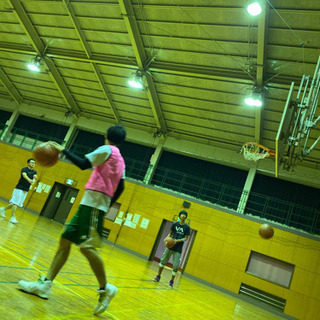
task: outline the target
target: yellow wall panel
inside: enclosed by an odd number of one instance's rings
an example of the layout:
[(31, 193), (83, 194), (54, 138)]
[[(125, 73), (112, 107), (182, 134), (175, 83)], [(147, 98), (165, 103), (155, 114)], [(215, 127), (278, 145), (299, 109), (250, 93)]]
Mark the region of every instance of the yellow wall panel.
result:
[(304, 319), (307, 320), (311, 320), (318, 319), (320, 314), (320, 308), (319, 299), (318, 299), (311, 298), (306, 301), (306, 305)]
[(320, 297), (320, 279), (319, 275), (320, 274), (312, 273), (311, 272), (310, 277), (312, 280), (312, 287), (310, 291), (310, 297)]
[(117, 236), (121, 228), (122, 227), (118, 224), (114, 223), (113, 224), (110, 231), (108, 238), (108, 241), (115, 242), (116, 242)]
[(145, 234), (142, 240), (139, 250), (140, 253), (145, 256), (149, 258), (150, 255), (153, 247), (153, 242), (154, 238), (152, 234), (152, 236)]
[[(308, 309), (307, 303), (309, 299), (308, 298), (306, 302), (305, 300), (305, 296), (303, 294), (296, 292), (291, 291), (286, 294), (287, 301), (284, 312), (289, 315), (294, 317), (298, 319), (302, 319), (306, 320), (306, 313)], [(312, 318), (309, 320), (313, 320), (318, 318)]]
[(104, 228), (109, 229), (111, 229), (113, 225), (113, 221), (106, 219), (104, 219), (103, 224)]
[(305, 270), (298, 267), (296, 267), (294, 271), (294, 276), (291, 283), (290, 289), (294, 291), (299, 292), (307, 296), (311, 296), (320, 289), (315, 289), (315, 284), (319, 284), (319, 280), (318, 282), (316, 279), (317, 274), (306, 271)]
[(294, 251), (294, 255), (292, 259), (295, 263), (299, 263), (299, 267), (313, 272), (317, 272), (320, 262), (320, 243), (316, 244), (315, 246), (314, 242), (309, 239), (304, 239), (300, 236), (297, 240), (298, 245), (295, 246)]
[[(250, 254), (250, 250), (234, 245), (232, 245), (227, 253), (224, 250), (224, 256), (223, 254), (222, 258), (225, 264), (233, 267), (242, 272), (245, 272), (247, 264)], [(235, 266), (235, 261), (237, 261), (237, 263)]]
[(195, 266), (194, 273), (197, 274), (197, 277), (202, 279), (208, 282), (212, 282), (214, 275), (215, 270), (213, 268), (213, 264), (211, 259), (204, 257), (198, 256), (198, 261), (196, 261)]
[(231, 267), (226, 265), (220, 265), (218, 269), (219, 271), (214, 278), (215, 284), (227, 290), (231, 291), (237, 294), (240, 287), (240, 284), (238, 280), (236, 281), (234, 280), (239, 279), (239, 277), (240, 273), (238, 271)]

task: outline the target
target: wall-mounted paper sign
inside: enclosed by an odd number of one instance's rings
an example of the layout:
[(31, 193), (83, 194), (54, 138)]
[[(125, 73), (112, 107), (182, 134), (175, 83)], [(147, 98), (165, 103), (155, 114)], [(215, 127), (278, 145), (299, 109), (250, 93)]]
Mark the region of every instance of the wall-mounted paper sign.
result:
[(133, 214), (129, 213), (127, 213), (126, 218), (126, 220), (131, 221)]
[(122, 212), (121, 210), (118, 215), (118, 218), (122, 219), (124, 214), (123, 210)]
[(118, 218), (117, 217), (114, 221), (114, 223), (121, 225), (122, 223), (122, 219)]
[(148, 219), (143, 218), (140, 224), (140, 227), (144, 229), (147, 229), (148, 225), (150, 220)]
[(131, 221), (125, 220), (124, 225), (124, 226), (128, 226), (128, 228), (131, 224)]
[(136, 224), (130, 221), (126, 220), (124, 223), (124, 225), (131, 228), (136, 229)]
[(36, 191), (37, 193), (41, 193), (43, 185), (43, 183), (39, 182), (37, 186)]
[(140, 218), (140, 215), (138, 214), (134, 214), (134, 216), (132, 222), (136, 224), (137, 224)]

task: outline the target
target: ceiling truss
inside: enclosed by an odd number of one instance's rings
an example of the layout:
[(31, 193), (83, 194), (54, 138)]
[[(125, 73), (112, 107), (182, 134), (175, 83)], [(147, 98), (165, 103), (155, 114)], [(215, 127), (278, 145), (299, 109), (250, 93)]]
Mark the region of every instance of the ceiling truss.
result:
[[(91, 60), (92, 54), (91, 50), (86, 40), (80, 25), (72, 7), (70, 0), (63, 0), (64, 3), (68, 12), (69, 16), (78, 35), (87, 57), (87, 59)], [(96, 63), (92, 62), (90, 62), (96, 76), (104, 94), (108, 105), (110, 107), (114, 117), (117, 123), (120, 123), (120, 117), (118, 112), (112, 100), (111, 94), (105, 83), (100, 71), (99, 68)]]
[(153, 113), (157, 126), (161, 131), (164, 136), (168, 132), (161, 108), (158, 96), (152, 76), (147, 70), (148, 64), (148, 59), (143, 43), (132, 5), (131, 1), (122, 0), (118, 0), (120, 7), (122, 16), (125, 22), (127, 29), (131, 42), (135, 55), (139, 69), (146, 72), (144, 74), (147, 81), (147, 86), (146, 90), (147, 94)]
[(1, 81), (4, 85), (11, 96), (18, 105), (20, 105), (23, 99), (19, 92), (18, 91), (7, 76), (3, 69), (0, 66), (0, 79)]
[(59, 90), (67, 104), (74, 114), (77, 115), (80, 113), (80, 110), (72, 95), (68, 89), (66, 85), (52, 59), (46, 55), (46, 48), (43, 43), (31, 21), (23, 7), (22, 3), (18, 0), (8, 0), (12, 6), (17, 17), (29, 38), (35, 51), (36, 51), (37, 55), (41, 57), (43, 62), (44, 62), (49, 70), (52, 77)]

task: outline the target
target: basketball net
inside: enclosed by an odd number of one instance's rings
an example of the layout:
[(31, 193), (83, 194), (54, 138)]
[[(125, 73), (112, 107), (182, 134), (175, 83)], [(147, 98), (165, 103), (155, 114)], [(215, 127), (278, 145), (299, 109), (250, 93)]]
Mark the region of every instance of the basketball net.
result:
[(275, 156), (275, 151), (254, 142), (246, 142), (242, 147), (240, 153), (242, 153), (245, 159), (249, 161), (257, 161), (261, 159), (263, 159), (270, 156)]

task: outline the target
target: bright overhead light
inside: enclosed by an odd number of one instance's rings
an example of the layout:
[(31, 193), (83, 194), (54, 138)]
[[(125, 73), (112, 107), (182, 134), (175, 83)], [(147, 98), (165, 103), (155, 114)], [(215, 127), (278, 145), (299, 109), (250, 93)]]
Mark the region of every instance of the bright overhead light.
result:
[(250, 96), (246, 97), (244, 101), (248, 106), (255, 107), (261, 107), (262, 105), (262, 97), (260, 93), (258, 92), (253, 92)]
[(138, 71), (137, 73), (132, 76), (132, 77), (128, 82), (129, 86), (130, 86), (137, 89), (142, 89), (144, 87), (143, 84), (143, 74)]
[(262, 11), (262, 9), (259, 3), (255, 2), (247, 6), (247, 10), (250, 15), (255, 16), (259, 15)]
[(143, 86), (141, 82), (141, 81), (133, 79), (134, 80), (129, 80), (128, 83), (130, 86), (134, 88), (141, 89), (143, 88)]
[(31, 63), (26, 66), (32, 71), (39, 72), (40, 72), (40, 66), (41, 58), (38, 56), (36, 56), (32, 61)]
[(34, 64), (28, 64), (28, 67), (31, 71), (40, 72), (40, 67), (38, 65)]

